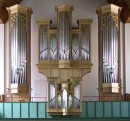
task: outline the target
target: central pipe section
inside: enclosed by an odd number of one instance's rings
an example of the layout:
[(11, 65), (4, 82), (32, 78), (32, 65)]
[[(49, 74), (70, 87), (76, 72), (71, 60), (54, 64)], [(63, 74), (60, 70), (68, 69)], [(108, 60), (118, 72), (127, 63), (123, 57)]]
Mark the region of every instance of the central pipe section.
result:
[(72, 16), (71, 18), (73, 7), (71, 6), (66, 7), (64, 5), (56, 7), (56, 9), (58, 16), (58, 31), (59, 47), (59, 60), (70, 60), (70, 51), (71, 53), (70, 48), (70, 35), (71, 25), (72, 19), (71, 21)]

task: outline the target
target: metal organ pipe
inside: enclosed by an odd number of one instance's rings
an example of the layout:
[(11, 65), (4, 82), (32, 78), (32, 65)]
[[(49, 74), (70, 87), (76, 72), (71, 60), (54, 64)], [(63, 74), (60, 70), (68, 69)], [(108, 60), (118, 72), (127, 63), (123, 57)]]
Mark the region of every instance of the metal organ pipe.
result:
[(69, 20), (69, 15), (67, 11), (62, 12), (64, 11), (62, 11), (60, 14), (61, 14), (60, 18), (61, 17), (58, 23), (59, 25), (59, 54), (60, 58), (58, 59), (69, 60), (70, 58), (70, 27), (71, 29), (69, 21), (68, 18)]
[(72, 34), (72, 59), (74, 60), (78, 60), (79, 58), (79, 38), (78, 34)]
[[(11, 48), (12, 46), (11, 51), (11, 56), (12, 54), (11, 59), (11, 73), (12, 71), (11, 79), (11, 83), (14, 83), (14, 66), (15, 68), (14, 59), (15, 61), (14, 54), (14, 47), (15, 49), (14, 45), (14, 41), (11, 41)], [(14, 40), (14, 27), (12, 27), (11, 32), (11, 40)]]
[(53, 60), (57, 60), (57, 45), (56, 34), (51, 34), (50, 37), (50, 59)]
[(27, 50), (26, 41), (26, 28), (25, 24), (23, 20), (21, 20), (22, 18), (17, 15), (16, 19), (15, 20), (13, 28), (12, 26), (11, 37), (11, 59), (12, 67), (11, 65), (12, 70), (11, 68), (12, 74), (11, 83), (19, 83), (24, 84), (24, 83), (26, 84), (27, 83), (26, 79), (27, 81), (26, 72), (26, 54)]
[(87, 29), (87, 34), (86, 32), (87, 36), (86, 39), (87, 37), (87, 43), (86, 47), (87, 45), (88, 55), (88, 59), (87, 57), (88, 61), (90, 59), (89, 55), (90, 57), (90, 46), (89, 48), (90, 44), (90, 40), (89, 33), (90, 35), (89, 28), (88, 26)]
[(116, 26), (116, 23), (113, 17), (112, 18), (112, 13), (107, 13), (106, 16), (107, 16), (102, 29), (102, 35), (103, 51), (103, 83), (118, 83), (118, 30)]
[(48, 58), (48, 48), (47, 35), (47, 29), (46, 31), (47, 27), (45, 25), (41, 25), (39, 29), (40, 35), (40, 60), (47, 60)]
[[(21, 42), (21, 63), (22, 63), (21, 67), (22, 71), (23, 71), (24, 66), (23, 68), (24, 65), (23, 65), (22, 61), (23, 63), (24, 53), (24, 46), (23, 42), (24, 44), (23, 35), (23, 28), (21, 20), (20, 22), (20, 26), (21, 38), (20, 36)], [(23, 75), (24, 77), (23, 72), (22, 73), (20, 83), (23, 83), (23, 78), (24, 80)]]
[(82, 43), (81, 47), (82, 53), (82, 59), (85, 60), (89, 60), (90, 59), (89, 55), (90, 57), (89, 53), (90, 55), (89, 42), (90, 40), (89, 33), (90, 35), (89, 30), (89, 26), (85, 25), (87, 26), (83, 25), (85, 26), (83, 30), (82, 31), (82, 38), (81, 43)]
[(40, 61), (42, 58), (42, 54), (41, 53), (43, 45), (42, 42), (42, 31), (43, 30), (39, 29), (40, 37)]
[[(58, 23), (56, 36), (57, 35), (59, 36), (55, 38), (55, 39), (50, 36), (52, 34), (47, 30), (51, 30), (50, 27), (50, 22), (48, 21), (44, 21), (44, 22), (39, 24), (39, 30), (40, 48), (40, 60), (57, 60), (58, 57), (58, 60), (71, 60), (69, 59), (78, 60), (78, 59), (85, 60), (90, 60), (90, 25), (92, 21), (93, 20), (87, 20), (84, 19), (80, 20), (79, 24), (81, 24), (78, 26), (81, 26), (79, 30), (81, 29), (81, 37), (77, 37), (78, 41), (76, 41), (73, 43), (73, 40), (71, 43), (70, 39), (72, 35), (70, 35), (71, 31), (69, 30), (73, 29), (71, 27), (71, 14), (73, 10), (73, 7), (64, 9), (64, 6), (60, 7), (57, 6), (56, 9), (58, 17)], [(74, 46), (75, 45), (72, 45), (77, 43), (79, 44), (77, 48), (76, 44), (74, 48), (79, 49), (74, 51), (72, 49)], [(50, 58), (46, 56), (50, 55)], [(55, 46), (55, 45), (56, 44), (56, 48), (52, 46)], [(49, 47), (49, 52), (48, 49), (48, 45)], [(55, 32), (53, 33), (52, 31), (53, 35)], [(78, 36), (80, 36), (79, 34)], [(49, 37), (51, 38), (48, 38)], [(53, 45), (52, 44), (53, 42)], [(74, 54), (75, 53), (77, 54)]]

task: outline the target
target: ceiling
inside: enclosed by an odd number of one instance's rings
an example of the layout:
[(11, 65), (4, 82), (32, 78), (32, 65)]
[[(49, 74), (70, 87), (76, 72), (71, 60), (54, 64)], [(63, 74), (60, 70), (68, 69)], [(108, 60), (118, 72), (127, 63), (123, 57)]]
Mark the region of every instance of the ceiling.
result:
[[(125, 23), (130, 23), (130, 0), (107, 0), (108, 3), (117, 5), (121, 7), (122, 7), (121, 12), (121, 20)], [(0, 24), (5, 24), (8, 19), (8, 10), (7, 12), (6, 7), (9, 7), (15, 4), (19, 4), (22, 0), (0, 0)]]

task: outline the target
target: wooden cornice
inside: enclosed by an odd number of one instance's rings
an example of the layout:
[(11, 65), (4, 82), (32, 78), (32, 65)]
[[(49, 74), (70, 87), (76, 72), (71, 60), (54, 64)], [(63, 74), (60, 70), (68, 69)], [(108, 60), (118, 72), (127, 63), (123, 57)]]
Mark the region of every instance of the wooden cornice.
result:
[(130, 0), (107, 0), (110, 4), (114, 4), (119, 6), (122, 7), (120, 16), (122, 21), (125, 23), (130, 23)]
[(6, 9), (4, 0), (0, 0), (0, 24), (3, 23), (5, 23), (8, 18), (8, 13)]
[(16, 4), (18, 4), (23, 0), (0, 0), (0, 24), (5, 24), (8, 19), (8, 10), (7, 12), (6, 7), (9, 7)]

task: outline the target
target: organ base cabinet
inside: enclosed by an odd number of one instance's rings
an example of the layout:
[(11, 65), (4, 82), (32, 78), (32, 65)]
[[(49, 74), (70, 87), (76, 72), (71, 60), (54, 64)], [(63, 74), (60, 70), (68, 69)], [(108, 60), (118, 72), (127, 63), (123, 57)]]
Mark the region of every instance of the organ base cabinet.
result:
[(29, 102), (30, 100), (30, 96), (31, 90), (27, 84), (11, 84), (11, 87), (8, 89), (9, 93), (9, 101), (14, 102)]
[(104, 83), (103, 86), (102, 92), (105, 93), (119, 93), (119, 84), (117, 83)]
[(102, 101), (122, 101), (123, 100), (119, 93), (101, 93), (99, 97), (99, 100)]
[(104, 83), (102, 87), (104, 87), (100, 89), (100, 101), (118, 101), (122, 100), (120, 95), (120, 91), (119, 84), (117, 83)]

